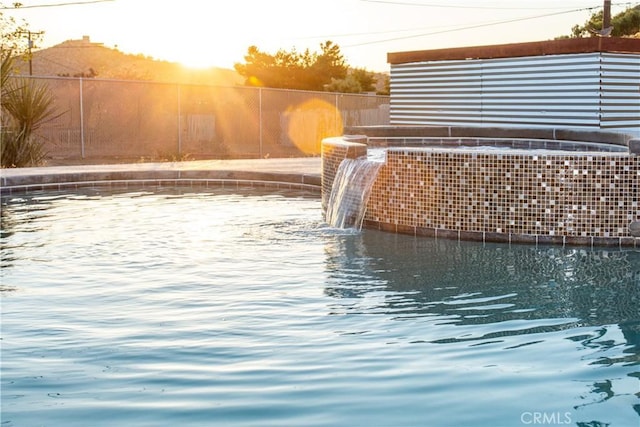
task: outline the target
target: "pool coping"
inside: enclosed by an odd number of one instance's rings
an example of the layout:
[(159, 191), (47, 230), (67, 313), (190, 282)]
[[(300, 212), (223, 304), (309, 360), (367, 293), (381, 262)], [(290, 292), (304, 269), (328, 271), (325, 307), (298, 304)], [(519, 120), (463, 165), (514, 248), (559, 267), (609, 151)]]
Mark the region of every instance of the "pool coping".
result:
[(0, 169), (0, 193), (7, 194), (42, 190), (102, 186), (155, 185), (220, 186), (250, 186), (301, 189), (320, 192), (321, 174), (321, 159), (317, 157), (303, 158), (222, 160), (212, 160), (180, 162), (121, 164), (12, 168)]

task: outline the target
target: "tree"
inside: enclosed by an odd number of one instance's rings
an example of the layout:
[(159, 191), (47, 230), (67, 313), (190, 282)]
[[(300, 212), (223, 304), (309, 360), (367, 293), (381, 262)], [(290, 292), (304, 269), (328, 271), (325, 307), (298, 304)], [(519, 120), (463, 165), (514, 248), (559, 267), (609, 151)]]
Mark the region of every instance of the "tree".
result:
[(313, 61), (309, 67), (309, 72), (307, 78), (309, 82), (310, 90), (316, 90), (318, 91), (325, 90), (326, 86), (331, 83), (332, 79), (342, 79), (346, 77), (349, 68), (345, 60), (340, 51), (339, 46), (330, 41), (321, 44), (321, 54), (312, 56)]
[(349, 93), (362, 93), (362, 87), (355, 77), (351, 74), (343, 79), (332, 79), (331, 83), (325, 89), (330, 92)]
[[(26, 61), (30, 59), (30, 52), (29, 39), (31, 42), (31, 47), (43, 37), (43, 32), (31, 32), (26, 21), (18, 22), (15, 18), (6, 16), (0, 8), (0, 50), (4, 53), (10, 52)], [(18, 8), (23, 5), (17, 2), (12, 4), (13, 8)], [(5, 8), (4, 4), (0, 3), (1, 8)]]
[(251, 86), (257, 86), (318, 91), (322, 91), (331, 83), (332, 79), (343, 79), (347, 76), (348, 67), (340, 51), (339, 46), (330, 41), (320, 44), (320, 52), (311, 52), (307, 49), (301, 54), (294, 49), (290, 51), (279, 50), (273, 55), (261, 51), (255, 46), (249, 46), (244, 64), (236, 63), (234, 67), (238, 73), (245, 78), (245, 84)]
[(333, 78), (330, 84), (326, 88), (326, 90), (331, 92), (352, 93), (372, 92), (376, 90), (375, 86), (376, 80), (375, 74), (362, 68), (353, 68), (355, 69), (350, 69), (346, 77), (342, 79)]
[(382, 89), (377, 91), (378, 96), (379, 95), (386, 95), (386, 96), (390, 95), (390, 74), (386, 74), (381, 77), (384, 79), (383, 83), (383, 87)]
[[(628, 36), (637, 38), (640, 31), (640, 5), (629, 8), (611, 18), (612, 31), (610, 36), (619, 37)], [(597, 31), (602, 28), (603, 18), (603, 12), (601, 9), (599, 12), (592, 14), (590, 18), (582, 25), (575, 25), (572, 29), (571, 35), (566, 36), (562, 36), (558, 38), (577, 38), (594, 36), (593, 31)]]
[(351, 70), (350, 74), (354, 76), (354, 77), (360, 84), (362, 92), (372, 92), (376, 90), (376, 77), (374, 73), (366, 70), (362, 68), (356, 68)]

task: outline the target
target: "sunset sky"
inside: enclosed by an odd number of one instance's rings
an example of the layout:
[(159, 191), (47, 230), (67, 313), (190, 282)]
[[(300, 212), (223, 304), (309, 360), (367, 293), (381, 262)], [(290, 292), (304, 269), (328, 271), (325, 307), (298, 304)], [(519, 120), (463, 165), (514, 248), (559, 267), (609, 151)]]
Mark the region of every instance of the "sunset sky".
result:
[[(387, 71), (386, 53), (391, 52), (544, 40), (569, 33), (573, 25), (582, 24), (604, 4), (602, 0), (307, 0), (125, 0), (87, 1), (21, 0), (22, 9), (4, 9), (2, 13), (27, 22), (31, 31), (45, 31), (43, 42), (37, 47), (44, 48), (86, 35), (108, 47), (116, 47), (125, 53), (144, 54), (157, 59), (181, 62), (190, 66), (218, 66), (232, 69), (235, 62), (242, 62), (249, 46), (255, 45), (264, 52), (273, 53), (279, 49), (303, 51), (308, 48), (317, 51), (321, 42), (331, 40), (339, 45), (349, 65), (375, 71)], [(614, 0), (612, 10), (613, 15), (639, 2), (618, 2)], [(1, 0), (4, 7), (10, 6), (14, 0)]]

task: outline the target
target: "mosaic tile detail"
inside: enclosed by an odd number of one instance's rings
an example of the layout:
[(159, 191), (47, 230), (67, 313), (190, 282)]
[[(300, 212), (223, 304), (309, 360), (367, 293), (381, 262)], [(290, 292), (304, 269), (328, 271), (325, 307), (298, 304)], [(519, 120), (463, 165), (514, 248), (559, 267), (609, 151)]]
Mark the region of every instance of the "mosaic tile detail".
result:
[[(384, 229), (395, 229), (405, 233), (428, 234), (430, 229), (437, 233), (470, 237), (468, 233), (481, 233), (483, 239), (506, 241), (516, 240), (555, 243), (593, 244), (595, 238), (605, 244), (635, 244), (629, 233), (629, 224), (640, 219), (638, 192), (640, 180), (640, 157), (626, 153), (506, 150), (480, 151), (457, 149), (411, 148), (389, 148), (386, 164), (382, 167), (371, 192), (365, 219), (366, 224)], [(324, 161), (334, 162), (339, 160), (335, 157)]]

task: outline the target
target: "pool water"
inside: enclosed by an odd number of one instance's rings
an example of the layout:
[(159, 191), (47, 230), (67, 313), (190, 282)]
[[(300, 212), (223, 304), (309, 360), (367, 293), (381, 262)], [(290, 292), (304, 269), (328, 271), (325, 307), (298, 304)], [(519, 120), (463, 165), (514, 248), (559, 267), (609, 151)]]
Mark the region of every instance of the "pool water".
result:
[(323, 221), (318, 195), (285, 190), (160, 188), (95, 189), (2, 196), (1, 276), (2, 364), (2, 426), (147, 426), (168, 425), (281, 426), (285, 425), (406, 426), (518, 426), (522, 425), (635, 426), (640, 422), (640, 251), (506, 245), (438, 240), (366, 230), (359, 232), (329, 228)]

